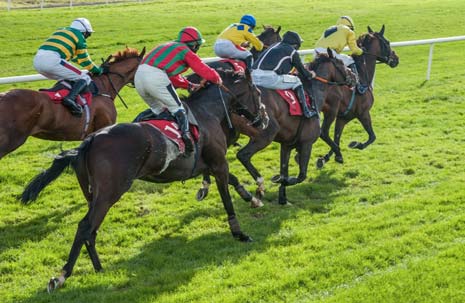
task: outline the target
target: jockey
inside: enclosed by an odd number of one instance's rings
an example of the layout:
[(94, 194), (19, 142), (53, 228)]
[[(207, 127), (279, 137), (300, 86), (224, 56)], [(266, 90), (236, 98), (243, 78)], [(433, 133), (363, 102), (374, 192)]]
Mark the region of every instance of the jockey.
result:
[(355, 26), (351, 17), (347, 16), (342, 16), (337, 21), (336, 25), (330, 27), (325, 30), (315, 46), (315, 57), (322, 53), (326, 54), (329, 47), (332, 50), (335, 57), (343, 61), (345, 65), (353, 71), (357, 78), (357, 83), (359, 82), (357, 69), (354, 61), (352, 57), (341, 53), (346, 46), (348, 46), (352, 54), (358, 56), (363, 54), (363, 50), (357, 46), (355, 33), (354, 32)]
[(262, 53), (254, 64), (251, 75), (254, 83), (256, 85), (271, 89), (290, 89), (294, 90), (302, 107), (303, 114), (307, 119), (319, 114), (313, 109), (309, 109), (307, 105), (303, 86), (301, 81), (298, 76), (289, 74), (293, 68), (296, 68), (299, 74), (305, 78), (310, 80), (315, 76), (314, 72), (308, 71), (303, 65), (297, 51), (300, 47), (303, 41), (297, 32), (288, 31), (283, 36), (282, 41), (274, 44)]
[(71, 22), (70, 26), (58, 30), (51, 35), (39, 48), (34, 58), (33, 64), (35, 69), (41, 74), (50, 79), (59, 80), (67, 80), (74, 81), (71, 91), (63, 100), (64, 105), (69, 108), (72, 114), (79, 117), (82, 115), (82, 108), (76, 103), (75, 98), (90, 84), (91, 79), (88, 73), (83, 72), (69, 63), (70, 60), (78, 64), (92, 73), (98, 75), (102, 73), (102, 69), (93, 63), (88, 53), (87, 48), (86, 39), (94, 32), (88, 19), (84, 18), (78, 18)]
[(219, 57), (226, 58), (239, 59), (245, 61), (248, 69), (250, 69), (253, 63), (253, 57), (251, 52), (245, 48), (251, 44), (258, 51), (263, 50), (263, 43), (254, 35), (253, 30), (257, 24), (254, 16), (246, 14), (241, 19), (239, 23), (234, 23), (230, 25), (218, 36), (214, 46), (214, 52)]
[(168, 110), (175, 118), (179, 125), (185, 145), (186, 157), (195, 149), (190, 138), (189, 125), (186, 112), (176, 92), (175, 88), (180, 88), (191, 89), (199, 85), (190, 82), (180, 74), (190, 68), (201, 77), (215, 84), (222, 84), (222, 79), (216, 71), (203, 63), (197, 54), (198, 49), (205, 41), (197, 28), (189, 26), (184, 28), (179, 32), (178, 37), (175, 41), (165, 43), (157, 46), (148, 53), (141, 62), (136, 72), (134, 81), (136, 89), (139, 94), (150, 107), (154, 114), (158, 115), (165, 110)]

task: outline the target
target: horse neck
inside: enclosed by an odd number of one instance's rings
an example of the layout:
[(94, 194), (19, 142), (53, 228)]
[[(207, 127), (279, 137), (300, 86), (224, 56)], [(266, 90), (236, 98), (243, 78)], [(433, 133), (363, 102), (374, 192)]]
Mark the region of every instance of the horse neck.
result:
[(366, 84), (372, 83), (375, 74), (376, 64), (377, 60), (376, 57), (369, 55), (363, 55), (363, 60), (361, 65), (361, 69), (360, 73), (365, 76), (360, 80), (364, 80), (368, 83)]
[(104, 74), (93, 78), (93, 79), (97, 86), (99, 90), (99, 94), (102, 94), (109, 95), (113, 101), (117, 95), (124, 85), (128, 84), (127, 83), (122, 77), (117, 74), (111, 73), (108, 74)]

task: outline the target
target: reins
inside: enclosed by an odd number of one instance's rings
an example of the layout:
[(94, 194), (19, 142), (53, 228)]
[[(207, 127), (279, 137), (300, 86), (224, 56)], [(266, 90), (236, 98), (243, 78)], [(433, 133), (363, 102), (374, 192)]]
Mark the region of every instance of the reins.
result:
[(125, 80), (125, 77), (122, 75), (118, 73), (112, 72), (108, 72), (105, 74), (109, 80), (110, 84), (112, 88), (115, 92), (116, 94), (119, 98), (127, 110), (128, 108), (128, 107), (124, 100), (121, 96), (118, 91), (115, 87), (113, 81), (111, 79), (110, 74), (115, 74), (119, 76), (124, 80)]

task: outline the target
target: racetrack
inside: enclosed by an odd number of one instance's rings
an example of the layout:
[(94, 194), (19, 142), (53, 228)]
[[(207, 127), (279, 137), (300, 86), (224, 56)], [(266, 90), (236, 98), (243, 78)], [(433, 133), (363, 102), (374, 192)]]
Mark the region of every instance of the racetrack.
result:
[[(377, 140), (363, 152), (346, 148), (350, 140), (366, 140), (364, 129), (354, 120), (345, 129), (342, 140), (343, 166), (330, 161), (322, 171), (314, 168), (316, 157), (327, 152), (327, 147), (319, 140), (315, 146), (309, 170), (310, 179), (288, 190), (291, 208), (276, 205), (278, 187), (268, 180), (278, 172), (279, 146), (274, 144), (252, 159), (267, 180), (267, 197), (264, 208), (252, 210), (235, 193), (233, 197), (241, 228), (255, 239), (252, 244), (235, 242), (228, 232), (226, 219), (214, 185), (207, 200), (200, 203), (194, 200), (201, 179), (161, 186), (139, 182), (111, 209), (96, 238), (105, 273), (94, 273), (86, 251), (79, 258), (73, 275), (62, 289), (50, 296), (45, 291), (46, 281), (64, 265), (78, 222), (86, 212), (86, 204), (71, 170), (44, 191), (35, 204), (24, 207), (16, 199), (29, 179), (48, 166), (61, 147), (65, 149), (77, 146), (77, 142), (58, 143), (33, 139), (0, 161), (0, 295), (2, 302), (269, 302), (464, 302), (465, 256), (463, 249), (465, 237), (465, 172), (464, 130), (465, 122), (465, 75), (462, 56), (465, 41), (436, 45), (431, 80), (424, 83), (429, 46), (399, 48), (400, 65), (393, 70), (381, 64), (377, 66), (374, 107), (371, 112)], [(96, 32), (88, 41), (91, 55), (97, 62), (127, 45), (141, 49), (175, 38), (180, 26), (195, 25), (202, 31), (207, 42), (200, 52), (201, 57), (213, 57), (212, 42), (222, 29), (245, 13), (253, 13), (261, 24), (281, 25), (284, 30), (297, 30), (305, 40), (302, 49), (312, 48), (322, 31), (344, 13), (354, 17), (359, 35), (369, 25), (377, 31), (386, 24), (386, 37), (393, 41), (402, 41), (464, 35), (462, 24), (465, 6), (461, 1), (388, 1), (377, 3), (355, 0), (349, 5), (343, 1), (271, 1), (237, 2), (211, 0), (203, 1), (163, 1), (105, 6), (0, 12), (1, 39), (0, 77), (33, 74), (32, 57), (40, 43), (57, 27), (68, 24), (74, 17), (85, 16), (91, 20)], [(117, 101), (120, 123), (130, 120), (146, 106), (133, 89), (125, 88), (122, 93), (129, 106), (128, 111)], [(231, 168), (252, 191), (256, 185), (235, 160), (235, 147), (228, 152)], [(36, 88), (50, 86), (51, 82), (42, 82), (0, 86), (0, 92), (15, 87)]]

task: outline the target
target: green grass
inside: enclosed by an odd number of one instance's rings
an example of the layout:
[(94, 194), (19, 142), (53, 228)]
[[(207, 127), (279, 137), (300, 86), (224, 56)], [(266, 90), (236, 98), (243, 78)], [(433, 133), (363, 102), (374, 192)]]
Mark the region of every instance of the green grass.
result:
[[(374, 106), (371, 112), (378, 140), (365, 151), (349, 150), (346, 145), (353, 140), (366, 140), (366, 134), (358, 122), (353, 121), (345, 129), (342, 140), (345, 162), (343, 166), (330, 161), (323, 170), (315, 170), (313, 162), (328, 149), (320, 140), (315, 144), (307, 181), (288, 189), (292, 207), (277, 206), (277, 186), (268, 182), (265, 207), (254, 211), (233, 192), (233, 199), (242, 229), (255, 239), (250, 245), (232, 240), (216, 187), (212, 187), (208, 198), (199, 204), (194, 198), (201, 179), (164, 185), (137, 182), (110, 211), (99, 232), (97, 246), (105, 271), (96, 274), (85, 251), (80, 255), (73, 275), (59, 291), (49, 296), (45, 291), (45, 284), (52, 275), (58, 275), (66, 260), (78, 222), (85, 214), (87, 207), (71, 169), (44, 191), (35, 204), (24, 207), (16, 199), (30, 179), (48, 165), (60, 150), (77, 146), (77, 142), (51, 142), (31, 138), (20, 148), (0, 161), (0, 297), (2, 302), (326, 302), (465, 302), (465, 214), (465, 138), (465, 73), (462, 62), (465, 41), (435, 45), (431, 81), (425, 82), (429, 45), (397, 48), (401, 63), (395, 70), (381, 64), (377, 67)], [(33, 74), (32, 58), (38, 46), (56, 28), (68, 24), (73, 18), (83, 16), (90, 19), (96, 31), (87, 44), (95, 61), (127, 46), (140, 48), (175, 38), (181, 26), (194, 25), (201, 30), (208, 42), (200, 51), (201, 57), (213, 57), (212, 45), (216, 35), (227, 25), (246, 13), (255, 14), (259, 24), (281, 25), (284, 30), (297, 30), (305, 40), (302, 49), (312, 48), (322, 30), (333, 23), (339, 15), (348, 14), (355, 20), (358, 34), (364, 32), (368, 24), (375, 30), (386, 24), (386, 35), (392, 42), (463, 35), (464, 1), (347, 1), (164, 1), (144, 3), (37, 10), (0, 11), (0, 77)], [(279, 146), (274, 144), (252, 159), (267, 180), (278, 172)], [(146, 106), (133, 89), (125, 88), (121, 93), (131, 108), (126, 110), (117, 100), (119, 122), (128, 121)], [(238, 148), (232, 148), (228, 153), (231, 168), (252, 191), (255, 184), (233, 157)], [(49, 81), (0, 86), (0, 92), (17, 87), (37, 88), (52, 85)], [(291, 173), (298, 171), (292, 162)]]

